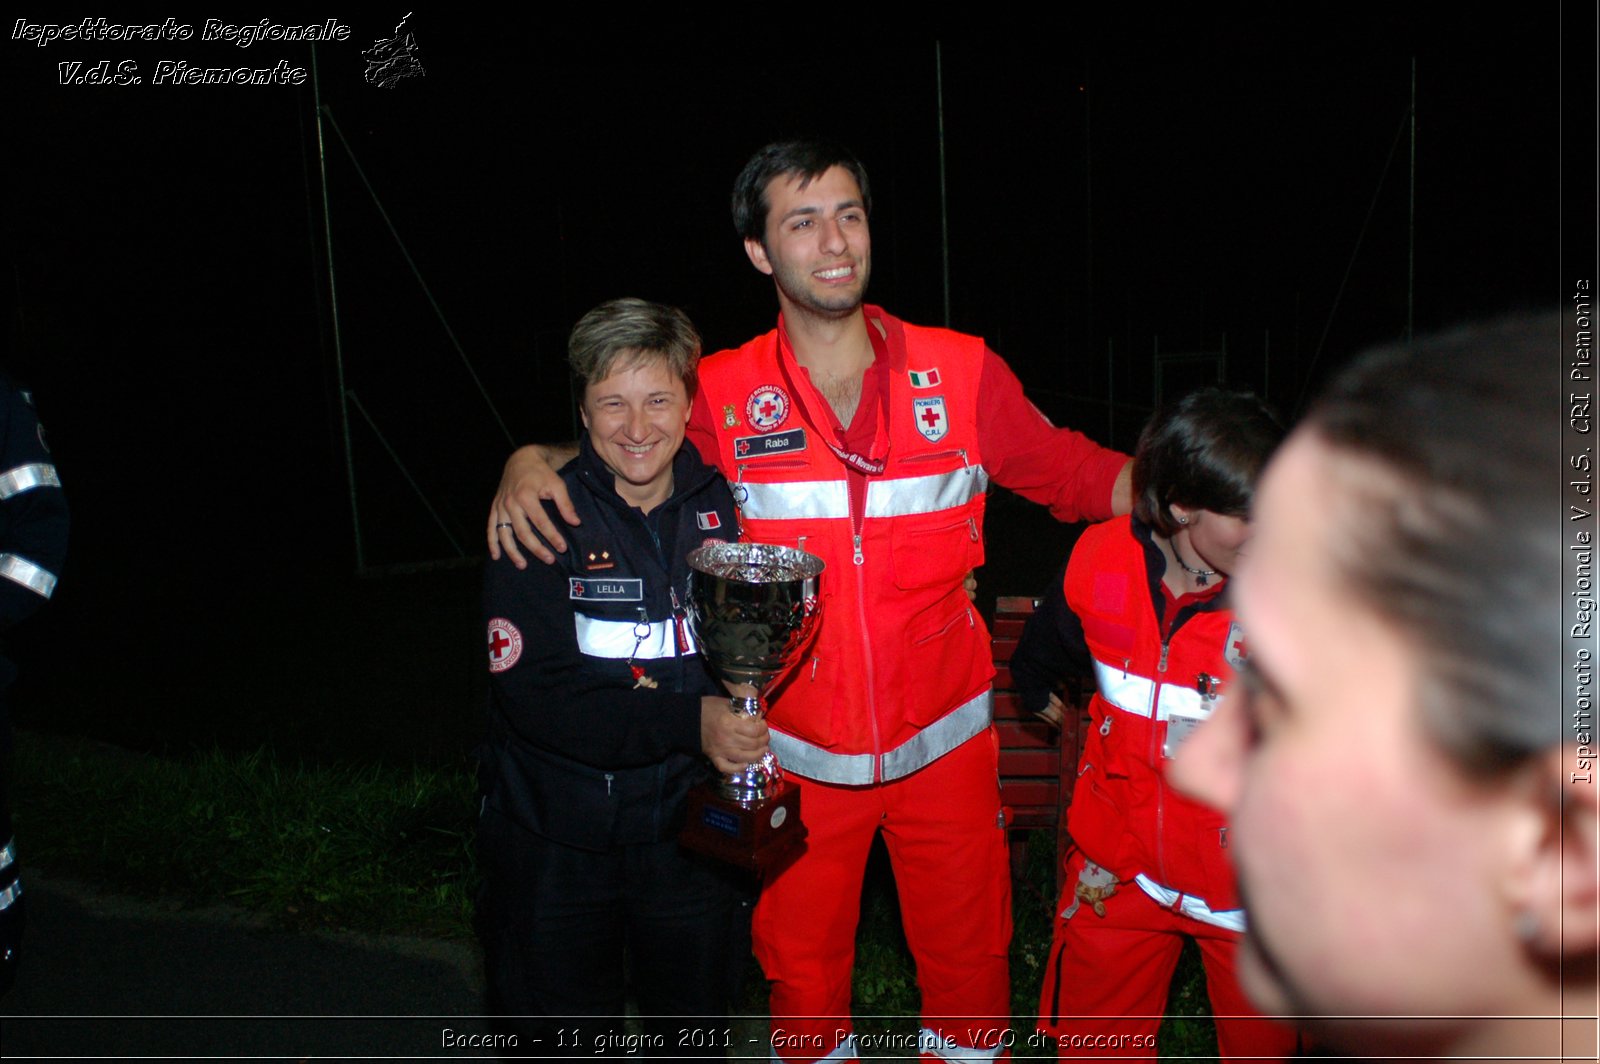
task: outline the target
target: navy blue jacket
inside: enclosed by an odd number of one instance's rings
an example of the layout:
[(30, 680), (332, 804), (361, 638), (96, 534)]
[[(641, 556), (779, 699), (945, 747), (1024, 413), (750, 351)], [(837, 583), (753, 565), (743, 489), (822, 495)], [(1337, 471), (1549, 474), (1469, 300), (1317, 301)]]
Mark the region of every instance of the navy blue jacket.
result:
[(681, 825), (685, 795), (691, 784), (712, 774), (700, 746), (701, 697), (723, 691), (704, 667), (687, 624), (688, 552), (710, 539), (737, 540), (736, 514), (726, 482), (686, 443), (673, 460), (674, 494), (646, 516), (615, 492), (614, 477), (582, 438), (579, 456), (560, 470), (582, 523), (568, 528), (548, 505), (569, 545), (552, 566), (532, 560), (524, 571), (504, 559), (488, 564), (484, 583), (491, 675), (486, 801), (529, 831), (567, 845), (594, 851), (670, 838)]

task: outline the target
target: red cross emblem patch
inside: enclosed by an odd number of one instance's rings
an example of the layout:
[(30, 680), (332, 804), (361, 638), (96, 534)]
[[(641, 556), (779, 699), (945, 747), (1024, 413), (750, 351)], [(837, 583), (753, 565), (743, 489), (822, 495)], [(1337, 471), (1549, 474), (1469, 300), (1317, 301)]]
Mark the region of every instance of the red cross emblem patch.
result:
[(488, 622), (488, 640), (489, 668), (492, 673), (499, 673), (510, 669), (520, 657), (523, 644), (521, 633), (511, 621), (501, 617), (495, 617)]
[(747, 401), (746, 414), (748, 422), (759, 432), (767, 432), (777, 428), (786, 420), (790, 407), (790, 400), (783, 388), (773, 385), (765, 385), (754, 390)]
[(1225, 643), (1224, 654), (1225, 659), (1229, 665), (1236, 669), (1241, 668), (1247, 659), (1248, 652), (1245, 634), (1237, 621), (1236, 621), (1231, 623)]
[(946, 435), (948, 428), (948, 420), (943, 396), (913, 399), (916, 424), (920, 433), (931, 442), (937, 442)]

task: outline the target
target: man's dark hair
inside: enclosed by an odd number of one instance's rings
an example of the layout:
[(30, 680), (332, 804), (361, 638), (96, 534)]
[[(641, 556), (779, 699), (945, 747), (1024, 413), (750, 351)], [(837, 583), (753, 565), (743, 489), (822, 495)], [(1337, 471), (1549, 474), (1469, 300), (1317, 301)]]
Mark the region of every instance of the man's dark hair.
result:
[(863, 165), (848, 149), (835, 142), (822, 139), (796, 139), (769, 144), (752, 156), (736, 179), (732, 196), (732, 217), (741, 238), (763, 241), (770, 204), (766, 194), (767, 186), (776, 177), (798, 177), (802, 189), (835, 166), (845, 169), (855, 180), (860, 191), (862, 204), (870, 218), (871, 198), (867, 174)]
[(1141, 432), (1133, 469), (1134, 511), (1139, 519), (1165, 538), (1176, 534), (1182, 527), (1170, 510), (1172, 505), (1238, 517), (1247, 516), (1259, 473), (1286, 433), (1269, 408), (1253, 394), (1209, 388), (1193, 392), (1157, 412)]

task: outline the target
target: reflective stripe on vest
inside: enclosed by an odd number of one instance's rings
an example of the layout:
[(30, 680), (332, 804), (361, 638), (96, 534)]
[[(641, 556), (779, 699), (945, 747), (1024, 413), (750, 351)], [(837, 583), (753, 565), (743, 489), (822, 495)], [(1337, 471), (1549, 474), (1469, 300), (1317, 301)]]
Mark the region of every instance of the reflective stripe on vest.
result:
[[(864, 517), (878, 519), (926, 513), (963, 506), (986, 491), (989, 478), (983, 467), (968, 466), (958, 470), (921, 476), (868, 479)], [(729, 482), (747, 520), (844, 519), (850, 516), (846, 480), (837, 480), (766, 483)]]
[(1178, 892), (1157, 883), (1141, 872), (1134, 877), (1136, 883), (1143, 891), (1164, 908), (1177, 911), (1195, 920), (1241, 933), (1246, 930), (1245, 912), (1242, 908), (1213, 912), (1203, 899)]
[(45, 486), (60, 488), (61, 483), (54, 465), (42, 463), (35, 463), (17, 467), (0, 476), (0, 501), (38, 487)]
[(865, 785), (880, 781), (887, 782), (910, 775), (987, 729), (992, 717), (992, 691), (985, 691), (921, 730), (910, 739), (882, 755), (880, 771), (874, 754), (837, 754), (773, 728), (770, 733), (770, 744), (782, 767), (808, 779), (840, 785)]
[[(594, 618), (581, 614), (574, 615), (578, 649), (588, 656), (612, 659), (661, 659), (676, 657), (673, 624), (671, 620), (652, 623)], [(688, 631), (689, 653), (697, 653), (692, 631)]]
[(865, 511), (866, 518), (882, 518), (933, 512), (965, 505), (985, 491), (988, 484), (988, 474), (980, 467), (968, 466), (962, 469), (939, 474), (883, 480), (869, 480)]
[(9, 908), (15, 900), (22, 895), (22, 885), (20, 880), (12, 883), (0, 891), (0, 911)]
[(0, 871), (2, 871), (13, 863), (15, 859), (15, 841), (13, 837), (3, 848), (0, 848)]
[(57, 576), (16, 554), (0, 554), (0, 576), (10, 580), (46, 598), (50, 597), (57, 582)]
[[(1157, 684), (1149, 678), (1126, 672), (1122, 667), (1095, 660), (1093, 665), (1100, 696), (1114, 706), (1134, 715), (1150, 718), (1155, 707), (1154, 721), (1166, 721), (1174, 710), (1193, 717), (1208, 717), (1212, 706), (1195, 688), (1171, 683)], [(1159, 701), (1155, 697), (1159, 690)]]
[(758, 520), (810, 519), (843, 519), (849, 516), (847, 484), (842, 480), (766, 483), (729, 482), (744, 518)]

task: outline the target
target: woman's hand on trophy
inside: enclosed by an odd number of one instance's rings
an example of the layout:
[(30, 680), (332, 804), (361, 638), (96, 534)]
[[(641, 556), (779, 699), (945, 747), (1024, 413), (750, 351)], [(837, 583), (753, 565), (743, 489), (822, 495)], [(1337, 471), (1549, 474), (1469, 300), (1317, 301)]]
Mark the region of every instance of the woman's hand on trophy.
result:
[(740, 773), (750, 764), (758, 761), (768, 751), (769, 731), (763, 719), (740, 713), (733, 712), (728, 698), (717, 696), (702, 697), (701, 736), (702, 750), (721, 773)]

